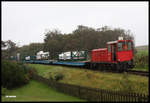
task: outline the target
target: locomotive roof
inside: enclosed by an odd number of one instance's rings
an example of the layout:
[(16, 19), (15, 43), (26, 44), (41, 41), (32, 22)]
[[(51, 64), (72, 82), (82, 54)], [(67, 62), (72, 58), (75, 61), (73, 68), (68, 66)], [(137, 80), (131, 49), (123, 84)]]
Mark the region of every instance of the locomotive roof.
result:
[(107, 44), (113, 44), (119, 42), (117, 41), (109, 41), (111, 42), (107, 42)]
[(98, 49), (94, 49), (91, 51), (96, 51), (103, 50), (107, 50), (107, 48), (100, 48)]
[(115, 40), (117, 41), (112, 41), (106, 43), (108, 44), (112, 44), (122, 41), (133, 41), (131, 40)]

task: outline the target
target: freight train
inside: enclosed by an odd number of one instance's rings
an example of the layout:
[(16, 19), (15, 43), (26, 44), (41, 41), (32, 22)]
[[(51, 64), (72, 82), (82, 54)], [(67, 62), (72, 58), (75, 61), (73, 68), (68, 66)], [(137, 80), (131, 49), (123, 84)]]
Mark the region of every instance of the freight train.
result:
[[(125, 40), (122, 39), (114, 41), (108, 42), (107, 41), (106, 48), (92, 49), (94, 50), (90, 51), (90, 60), (88, 60), (89, 55), (88, 54), (86, 51), (71, 51), (62, 53), (58, 55), (58, 59), (56, 60), (43, 60), (42, 58), (37, 60), (37, 59), (24, 60), (24, 62), (31, 63), (43, 64), (60, 65), (77, 66), (81, 66), (90, 69), (108, 70), (121, 71), (125, 71), (134, 67), (134, 63), (133, 59), (134, 55), (133, 56), (134, 51), (134, 47), (133, 42), (132, 40)], [(49, 57), (49, 54), (48, 55)]]

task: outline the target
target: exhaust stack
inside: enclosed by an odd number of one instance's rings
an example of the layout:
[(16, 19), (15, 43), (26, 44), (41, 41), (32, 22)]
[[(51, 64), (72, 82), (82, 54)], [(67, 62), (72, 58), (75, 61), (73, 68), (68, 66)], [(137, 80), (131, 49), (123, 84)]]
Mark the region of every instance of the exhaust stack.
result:
[(118, 37), (118, 40), (123, 40), (123, 37)]

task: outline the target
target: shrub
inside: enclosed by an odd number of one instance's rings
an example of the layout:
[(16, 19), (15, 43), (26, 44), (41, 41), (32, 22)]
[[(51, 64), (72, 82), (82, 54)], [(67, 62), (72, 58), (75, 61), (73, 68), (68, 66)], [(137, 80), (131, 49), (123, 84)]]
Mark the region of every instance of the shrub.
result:
[(26, 83), (28, 83), (30, 79), (29, 75), (27, 74), (25, 74), (24, 77), (25, 78), (24, 81)]
[(6, 95), (7, 93), (7, 88), (1, 87), (2, 93), (1, 91), (2, 95)]
[(50, 75), (49, 79), (52, 80), (58, 81), (63, 79), (64, 77), (65, 76), (61, 73), (57, 73), (53, 75), (50, 73)]
[(27, 69), (27, 73), (29, 78), (32, 79), (33, 75), (33, 74), (37, 74), (37, 73), (36, 69), (30, 67), (26, 67), (29, 69)]
[(27, 65), (22, 62), (18, 62), (19, 65), (21, 65), (25, 72), (26, 73), (25, 78), (26, 79), (25, 82), (28, 82), (29, 79), (32, 79), (33, 74), (38, 72), (36, 71), (37, 70)]
[(64, 75), (60, 73), (59, 73), (55, 75), (55, 79), (56, 81), (61, 80), (63, 79)]
[(22, 62), (17, 62), (18, 66), (19, 65), (24, 69), (25, 73), (29, 73), (27, 72), (32, 68)]
[(25, 65), (24, 64), (23, 62), (17, 62), (17, 64), (21, 65)]
[(4, 60), (2, 60), (2, 76), (1, 74), (2, 80), (2, 86), (9, 89), (17, 87), (22, 85), (28, 82), (29, 79), (28, 78), (24, 70), (22, 65), (15, 62), (8, 61)]

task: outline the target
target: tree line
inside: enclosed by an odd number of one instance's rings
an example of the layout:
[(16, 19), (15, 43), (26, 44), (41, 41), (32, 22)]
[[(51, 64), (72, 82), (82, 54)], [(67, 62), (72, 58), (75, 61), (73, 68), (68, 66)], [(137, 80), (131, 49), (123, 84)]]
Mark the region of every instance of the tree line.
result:
[(36, 55), (37, 52), (43, 50), (41, 51), (46, 51), (50, 52), (50, 56), (55, 55), (62, 52), (70, 51), (85, 50), (90, 50), (100, 48), (105, 48), (107, 42), (117, 40), (119, 36), (125, 37), (123, 38), (126, 39), (130, 39), (134, 41), (134, 37), (130, 30), (126, 30), (119, 28), (113, 28), (106, 26), (99, 28), (96, 29), (91, 27), (80, 25), (78, 25), (76, 29), (70, 33), (61, 33), (61, 31), (57, 29), (51, 30), (46, 31), (44, 34), (45, 35), (43, 43), (30, 43), (29, 45), (25, 45), (21, 47), (17, 47), (15, 43), (10, 40), (6, 41), (2, 41), (2, 47), (7, 47), (7, 49), (5, 50), (3, 50), (2, 55), (3, 58), (10, 57), (11, 55), (15, 55), (18, 51), (22, 56), (35, 55)]

